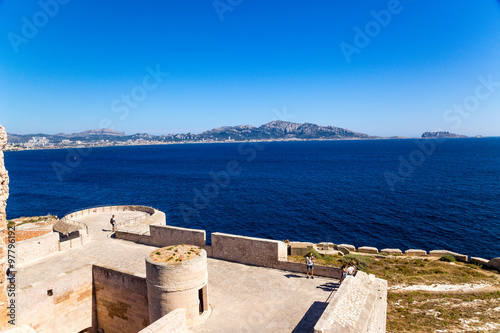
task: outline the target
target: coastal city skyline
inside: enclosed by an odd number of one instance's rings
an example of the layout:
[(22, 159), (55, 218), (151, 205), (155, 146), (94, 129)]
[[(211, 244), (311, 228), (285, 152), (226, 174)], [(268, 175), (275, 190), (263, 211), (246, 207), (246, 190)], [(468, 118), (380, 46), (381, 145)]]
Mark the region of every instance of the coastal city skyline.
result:
[(375, 136), (396, 136), (419, 137), (423, 132), (440, 130), (467, 135), (499, 136), (500, 79), (499, 2), (491, 0), (473, 4), (465, 2), (377, 1), (368, 4), (354, 2), (332, 3), (322, 1), (304, 6), (297, 2), (229, 2), (222, 0), (194, 6), (188, 2), (119, 2), (102, 3), (47, 0), (20, 4), (10, 0), (0, 2), (0, 73), (0, 118), (9, 133), (24, 134), (45, 133), (49, 134), (79, 132), (90, 129), (109, 128), (129, 134), (146, 133), (157, 135), (173, 133), (198, 133), (222, 126), (251, 125), (256, 127), (274, 120), (335, 126)]

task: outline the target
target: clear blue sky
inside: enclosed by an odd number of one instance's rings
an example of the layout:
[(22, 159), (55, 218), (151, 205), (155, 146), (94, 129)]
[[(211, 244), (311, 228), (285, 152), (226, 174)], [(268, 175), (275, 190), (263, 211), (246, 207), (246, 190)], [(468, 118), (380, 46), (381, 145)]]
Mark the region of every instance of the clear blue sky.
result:
[[(470, 135), (500, 136), (500, 83), (486, 86), (477, 77), (500, 82), (500, 4), (499, 0), (441, 0), (401, 0), (399, 6), (393, 1), (354, 1), (236, 0), (196, 1), (125, 1), (65, 0), (56, 8), (53, 0), (30, 1), (0, 0), (0, 123), (11, 133), (44, 133), (73, 132), (105, 126), (129, 133), (144, 132), (159, 134), (201, 131), (225, 125), (249, 124), (256, 126), (278, 119), (337, 126), (373, 135), (390, 136), (395, 135), (420, 136), (422, 132), (439, 129)], [(376, 23), (371, 11), (379, 12), (390, 7), (390, 22)], [(369, 41), (358, 38), (355, 45), (356, 28), (369, 31)], [(159, 84), (150, 75), (147, 67), (169, 73), (159, 77)], [(448, 110), (455, 105), (464, 103), (470, 111)], [(344, 54), (346, 44), (351, 45), (349, 61)], [(127, 103), (122, 97), (133, 93), (135, 97)]]

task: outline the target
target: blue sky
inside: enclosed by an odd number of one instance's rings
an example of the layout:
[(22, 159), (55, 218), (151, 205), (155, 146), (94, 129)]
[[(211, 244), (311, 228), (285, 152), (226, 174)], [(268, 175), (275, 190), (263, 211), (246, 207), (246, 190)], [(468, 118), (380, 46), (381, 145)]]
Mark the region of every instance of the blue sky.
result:
[(110, 127), (127, 133), (146, 132), (153, 134), (197, 132), (225, 125), (249, 124), (257, 126), (276, 119), (336, 126), (373, 135), (390, 136), (420, 136), (424, 131), (443, 130), (470, 135), (500, 136), (500, 2), (496, 0), (466, 1), (395, 0), (385, 1), (263, 1), (259, 0), (173, 1), (102, 1), (52, 0), (30, 1), (0, 0), (0, 123), (11, 133), (44, 133), (73, 132), (102, 127)]

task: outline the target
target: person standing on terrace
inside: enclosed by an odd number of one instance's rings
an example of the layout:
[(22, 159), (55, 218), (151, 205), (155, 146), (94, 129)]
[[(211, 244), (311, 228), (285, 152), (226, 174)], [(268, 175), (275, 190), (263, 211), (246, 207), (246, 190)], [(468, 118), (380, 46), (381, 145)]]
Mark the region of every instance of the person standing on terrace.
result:
[(307, 275), (307, 279), (309, 279), (309, 273), (311, 273), (311, 278), (314, 279), (313, 272), (313, 261), (314, 257), (312, 254), (309, 254), (307, 255), (306, 256)]

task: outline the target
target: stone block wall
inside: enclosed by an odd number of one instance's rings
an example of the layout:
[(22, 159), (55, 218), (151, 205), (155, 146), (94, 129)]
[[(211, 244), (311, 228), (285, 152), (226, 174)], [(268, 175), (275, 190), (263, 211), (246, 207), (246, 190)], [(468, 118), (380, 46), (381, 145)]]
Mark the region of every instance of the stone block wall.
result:
[(286, 260), (287, 254), (287, 248), (285, 243), (280, 241), (270, 240), (219, 233), (212, 233), (212, 257), (215, 258), (241, 263), (274, 268), (279, 268), (279, 259)]
[(314, 333), (333, 333), (356, 332), (385, 333), (386, 325), (387, 299), (387, 281), (376, 278), (363, 272), (359, 271), (355, 277), (347, 277), (336, 292), (314, 328)]
[(161, 225), (150, 225), (150, 233), (151, 239), (150, 244), (160, 247), (168, 246), (173, 245), (188, 244), (201, 247), (205, 246), (206, 242), (206, 234), (205, 230), (190, 229), (171, 226)]
[(146, 278), (121, 272), (104, 267), (97, 266), (93, 266), (93, 276), (95, 303), (95, 312), (96, 320), (94, 323), (97, 327), (107, 333), (136, 333), (150, 325)]
[(79, 332), (92, 326), (92, 270), (91, 265), (87, 265), (74, 270), (69, 271), (58, 277), (50, 281), (46, 281), (27, 286), (18, 292), (17, 297), (17, 317), (16, 326), (25, 324), (31, 326), (39, 333), (56, 333)]
[(17, 263), (21, 263), (26, 262), (40, 258), (54, 252), (58, 252), (60, 250), (59, 243), (59, 233), (48, 233), (48, 234), (34, 238), (29, 239), (24, 241), (16, 242)]
[(9, 193), (9, 177), (4, 165), (4, 159), (3, 150), (7, 142), (7, 133), (1, 125), (0, 127), (0, 329), (6, 327), (8, 318), (7, 317), (7, 295), (5, 291), (6, 289), (6, 277), (5, 272), (7, 268), (7, 257), (8, 253), (7, 244), (8, 243), (7, 236), (7, 227), (6, 212), (5, 212), (7, 200)]
[(139, 333), (187, 333), (188, 331), (185, 316), (185, 309), (177, 309), (172, 311), (146, 328), (140, 331)]

